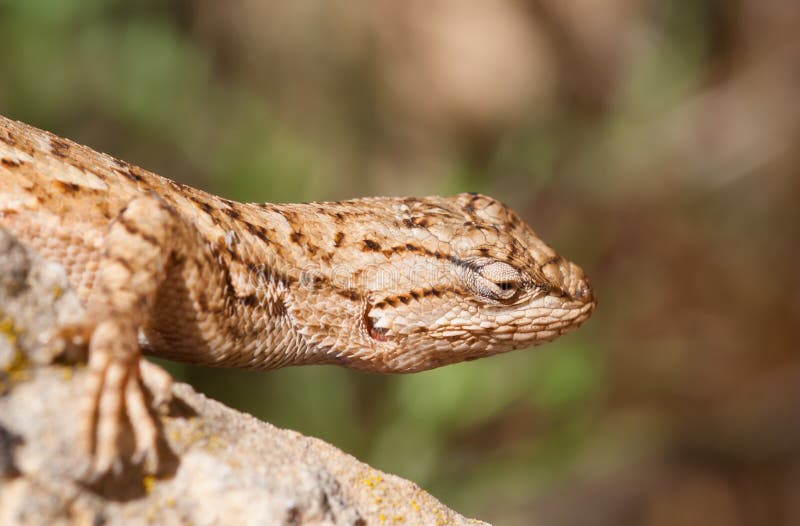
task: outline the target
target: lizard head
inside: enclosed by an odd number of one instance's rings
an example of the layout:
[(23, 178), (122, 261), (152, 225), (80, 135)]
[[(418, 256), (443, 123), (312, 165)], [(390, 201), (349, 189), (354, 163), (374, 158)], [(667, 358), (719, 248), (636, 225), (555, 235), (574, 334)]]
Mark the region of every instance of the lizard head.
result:
[[(479, 194), (462, 194), (452, 197), (359, 200), (342, 203), (353, 216), (347, 231), (335, 235), (346, 256), (328, 269), (331, 284), (340, 291), (337, 305), (314, 316), (333, 321), (324, 330), (327, 353), (338, 364), (384, 372), (412, 372), (540, 344), (576, 328), (592, 314), (596, 301), (589, 282), (580, 268), (556, 254), (511, 209), (496, 200)], [(371, 210), (369, 214), (358, 215), (360, 208)], [(348, 313), (346, 317), (336, 320), (339, 311)]]

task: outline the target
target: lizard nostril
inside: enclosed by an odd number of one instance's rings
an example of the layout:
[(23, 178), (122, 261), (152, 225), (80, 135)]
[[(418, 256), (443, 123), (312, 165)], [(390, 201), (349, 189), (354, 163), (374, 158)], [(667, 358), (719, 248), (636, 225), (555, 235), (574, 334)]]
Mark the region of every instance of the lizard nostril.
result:
[(595, 296), (591, 284), (584, 274), (582, 269), (573, 263), (559, 258), (558, 260), (544, 266), (542, 270), (548, 280), (554, 285), (565, 292), (574, 300), (584, 303), (591, 303), (595, 301)]
[(595, 302), (595, 297), (593, 289), (588, 279), (584, 278), (580, 281), (579, 281), (572, 295), (576, 299), (582, 302), (586, 303)]

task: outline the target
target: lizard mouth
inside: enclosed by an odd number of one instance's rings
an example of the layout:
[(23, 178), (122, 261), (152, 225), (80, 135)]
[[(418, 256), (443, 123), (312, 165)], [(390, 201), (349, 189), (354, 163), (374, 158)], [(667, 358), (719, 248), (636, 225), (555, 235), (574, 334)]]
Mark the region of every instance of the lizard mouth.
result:
[[(412, 333), (427, 332), (432, 339), (440, 338), (450, 340), (457, 335), (464, 336), (473, 331), (481, 332), (496, 344), (516, 342), (509, 347), (517, 348), (550, 340), (556, 336), (574, 330), (589, 318), (596, 306), (593, 291), (587, 282), (572, 294), (567, 294), (560, 290), (558, 294), (540, 294), (512, 307), (485, 306), (487, 317), (474, 326), (455, 326), (447, 328), (438, 328), (428, 325), (426, 330), (410, 327), (400, 328), (400, 333), (409, 337)], [(382, 307), (368, 304), (363, 315), (363, 330), (373, 341), (382, 343), (392, 341), (398, 327), (394, 326), (397, 320), (392, 320), (392, 315)]]

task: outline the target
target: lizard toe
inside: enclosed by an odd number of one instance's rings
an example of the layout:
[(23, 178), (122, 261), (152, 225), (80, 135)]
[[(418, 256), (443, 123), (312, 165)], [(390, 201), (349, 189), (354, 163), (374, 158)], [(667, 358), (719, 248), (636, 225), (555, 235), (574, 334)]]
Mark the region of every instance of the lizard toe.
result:
[(145, 473), (154, 474), (158, 472), (160, 467), (159, 442), (159, 428), (148, 406), (145, 394), (145, 389), (138, 377), (135, 381), (129, 382), (126, 389), (126, 397), (127, 413), (132, 428), (135, 441), (135, 451), (132, 457), (134, 463), (142, 466)]

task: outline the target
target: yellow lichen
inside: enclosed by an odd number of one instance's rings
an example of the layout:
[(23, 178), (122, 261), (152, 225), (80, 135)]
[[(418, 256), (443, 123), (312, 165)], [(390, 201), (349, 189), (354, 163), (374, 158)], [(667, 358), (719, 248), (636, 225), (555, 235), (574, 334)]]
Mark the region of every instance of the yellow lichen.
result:
[(16, 345), (18, 336), (20, 332), (14, 325), (11, 319), (5, 316), (0, 322), (0, 334), (4, 335), (12, 346)]
[(156, 483), (156, 478), (150, 475), (143, 476), (142, 483), (143, 487), (146, 493), (149, 494), (153, 491)]
[(368, 476), (364, 481), (365, 485), (373, 489), (383, 481), (382, 477), (377, 475), (373, 475), (375, 476)]
[(27, 356), (23, 352), (18, 349), (16, 349), (10, 362), (4, 366), (3, 370), (7, 373), (12, 381), (22, 381), (27, 379), (30, 377), (28, 369), (30, 363)]
[(212, 453), (219, 450), (222, 445), (222, 441), (218, 435), (210, 435), (207, 439), (207, 450)]
[(0, 321), (0, 334), (6, 337), (8, 341), (14, 349), (14, 353), (9, 362), (3, 365), (3, 371), (7, 373), (12, 381), (19, 381), (28, 379), (29, 377), (27, 370), (30, 364), (27, 355), (17, 348), (17, 344), (18, 338), (22, 331), (16, 327), (11, 319), (7, 317), (3, 317)]
[(182, 441), (182, 435), (179, 429), (172, 429), (169, 433), (170, 441), (172, 442), (181, 443)]

